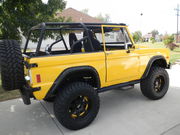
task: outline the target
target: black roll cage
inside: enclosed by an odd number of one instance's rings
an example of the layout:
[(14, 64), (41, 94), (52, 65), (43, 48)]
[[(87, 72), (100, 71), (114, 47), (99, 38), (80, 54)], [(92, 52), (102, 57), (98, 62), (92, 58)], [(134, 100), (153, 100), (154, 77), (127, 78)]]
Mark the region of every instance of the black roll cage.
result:
[(62, 31), (61, 33), (62, 27), (60, 26), (66, 26), (66, 25), (70, 27), (66, 28), (67, 29), (73, 30), (73, 27), (71, 26), (77, 26), (74, 28), (78, 29), (76, 28), (83, 28), (83, 29), (86, 33), (87, 37), (82, 39), (88, 39), (88, 41), (90, 45), (91, 51), (95, 51), (94, 50), (89, 34), (88, 29), (88, 27), (100, 27), (102, 25), (114, 25), (121, 26), (119, 25), (124, 26), (127, 24), (119, 23), (120, 24), (114, 23), (71, 23), (55, 22), (44, 22), (39, 24), (35, 26), (34, 26), (30, 29), (28, 33), (28, 37), (26, 41), (23, 53), (27, 53), (26, 52), (30, 38), (32, 31), (39, 30), (40, 30), (40, 35), (36, 50), (34, 55), (37, 56), (38, 56), (38, 54), (40, 50), (43, 38), (46, 30), (59, 30), (60, 32), (60, 34), (61, 38), (52, 44), (55, 44), (60, 41), (64, 41), (63, 42), (65, 46), (66, 50), (68, 50), (68, 48), (62, 35)]

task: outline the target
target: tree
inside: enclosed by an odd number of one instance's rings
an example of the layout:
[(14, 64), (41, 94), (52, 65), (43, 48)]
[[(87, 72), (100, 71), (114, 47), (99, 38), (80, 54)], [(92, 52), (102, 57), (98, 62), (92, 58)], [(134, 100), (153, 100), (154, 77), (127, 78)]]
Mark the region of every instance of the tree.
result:
[(141, 31), (134, 31), (136, 32), (132, 33), (133, 39), (135, 42), (139, 42), (142, 41), (142, 35)]
[(96, 18), (104, 22), (111, 22), (110, 15), (109, 14), (105, 14), (104, 17), (101, 13), (97, 15)]
[(86, 8), (80, 11), (87, 15), (89, 15), (89, 9)]
[(5, 39), (15, 39), (20, 41), (21, 39), (21, 34), (26, 37), (27, 37), (28, 30), (33, 26), (39, 24), (37, 23), (52, 21), (65, 21), (64, 18), (60, 18), (54, 17), (54, 16), (58, 9), (60, 11), (64, 9), (66, 5), (66, 2), (63, 0), (50, 0), (46, 3), (48, 4), (43, 3), (42, 0), (34, 0), (36, 1), (28, 0), (0, 0), (0, 38)]
[(156, 35), (160, 34), (159, 33), (158, 30), (152, 30), (151, 33), (153, 38), (155, 39)]
[[(108, 14), (103, 15), (100, 13), (96, 16), (94, 17), (104, 22), (111, 22), (110, 15)], [(89, 15), (89, 9), (86, 8), (80, 11), (87, 15)]]

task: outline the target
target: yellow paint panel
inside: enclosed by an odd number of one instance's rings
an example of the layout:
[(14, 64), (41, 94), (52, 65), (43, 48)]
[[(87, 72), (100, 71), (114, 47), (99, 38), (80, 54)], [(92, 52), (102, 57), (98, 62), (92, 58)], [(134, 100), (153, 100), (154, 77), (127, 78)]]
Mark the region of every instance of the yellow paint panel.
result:
[[(49, 90), (56, 79), (65, 69), (73, 67), (82, 66), (91, 66), (95, 68), (98, 72), (100, 77), (101, 86), (105, 86), (105, 56), (104, 52), (100, 52), (96, 53), (87, 53), (71, 54), (55, 56), (53, 56), (34, 58), (30, 59), (29, 63), (37, 63), (39, 67), (31, 68), (32, 82), (30, 85), (33, 87), (41, 87), (41, 90), (36, 92), (34, 92), (34, 96), (38, 99), (43, 99)], [(41, 83), (37, 83), (36, 76), (38, 74), (40, 74), (41, 78)]]

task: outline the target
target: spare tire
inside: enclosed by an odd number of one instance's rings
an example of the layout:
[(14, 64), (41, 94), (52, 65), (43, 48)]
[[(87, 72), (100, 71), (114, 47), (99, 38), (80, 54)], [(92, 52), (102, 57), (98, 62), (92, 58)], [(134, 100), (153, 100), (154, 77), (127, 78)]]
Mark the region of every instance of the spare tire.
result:
[(24, 72), (23, 59), (21, 51), (20, 46), (16, 40), (1, 40), (0, 43), (0, 64), (1, 74), (2, 86), (4, 90), (8, 91), (17, 89), (21, 89), (25, 81), (24, 76)]

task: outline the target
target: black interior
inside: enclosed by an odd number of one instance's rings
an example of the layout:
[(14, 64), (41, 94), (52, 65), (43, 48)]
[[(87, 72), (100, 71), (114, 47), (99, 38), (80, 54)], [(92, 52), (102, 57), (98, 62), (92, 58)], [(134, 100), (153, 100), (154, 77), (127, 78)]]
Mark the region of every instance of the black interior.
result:
[(88, 30), (89, 34), (93, 47), (95, 51), (99, 51), (102, 50), (102, 47), (100, 42), (98, 42), (100, 41), (96, 39), (92, 31)]
[[(101, 44), (95, 37), (92, 31), (90, 30), (86, 31), (88, 32), (84, 31), (83, 37), (88, 36), (89, 36), (92, 44), (92, 46), (94, 50), (94, 51), (98, 51), (102, 50), (102, 48)], [(91, 45), (89, 41), (88, 40), (87, 38), (86, 41), (85, 39), (83, 43), (84, 47), (84, 48), (86, 52), (90, 52), (91, 50), (91, 46), (89, 45)]]
[(80, 42), (76, 42), (78, 41), (76, 36), (75, 33), (69, 33), (69, 44), (71, 48), (71, 50), (70, 50), (72, 53), (81, 52), (82, 47), (82, 43)]

